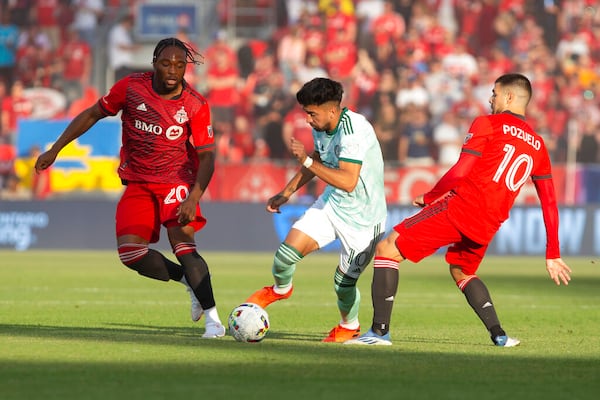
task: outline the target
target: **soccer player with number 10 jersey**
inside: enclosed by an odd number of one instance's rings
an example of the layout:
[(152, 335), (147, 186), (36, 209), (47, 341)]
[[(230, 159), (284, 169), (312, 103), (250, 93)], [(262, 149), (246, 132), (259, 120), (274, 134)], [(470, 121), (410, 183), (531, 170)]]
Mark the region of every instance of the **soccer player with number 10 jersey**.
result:
[(374, 274), (371, 287), (374, 312), (371, 329), (360, 337), (347, 341), (346, 344), (378, 345), (392, 345), (389, 330), (394, 299), (398, 287), (399, 263), (405, 259), (417, 262), (447, 245), (446, 257), (452, 278), (488, 331), (493, 343), (504, 348), (519, 345), (519, 340), (508, 336), (501, 326), (488, 290), (476, 273), (491, 240), (502, 224), (509, 216), (509, 212), (523, 184), (531, 177), (540, 201), (547, 238), (546, 257), (546, 271), (555, 283), (568, 285), (571, 270), (560, 257), (558, 230), (558, 211), (549, 156), (542, 139), (525, 121), (525, 111), (532, 94), (530, 81), (522, 74), (506, 74), (496, 80), (490, 97), (491, 115), (481, 116), (474, 120), (465, 139), (460, 158), (429, 192), (416, 198), (412, 204), (423, 208), (420, 212), (396, 225), (393, 231), (377, 245), (374, 261)]

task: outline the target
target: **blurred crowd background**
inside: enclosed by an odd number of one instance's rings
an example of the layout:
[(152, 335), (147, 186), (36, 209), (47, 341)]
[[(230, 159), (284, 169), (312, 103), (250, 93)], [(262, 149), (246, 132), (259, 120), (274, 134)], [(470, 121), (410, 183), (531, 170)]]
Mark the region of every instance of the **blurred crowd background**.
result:
[[(205, 59), (201, 66), (190, 65), (185, 79), (205, 96), (210, 103), (220, 163), (290, 162), (287, 144), (292, 135), (305, 142), (308, 152), (312, 149), (311, 133), (302, 110), (296, 105), (295, 93), (304, 82), (317, 76), (326, 76), (344, 83), (344, 105), (363, 114), (372, 122), (382, 146), (386, 165), (400, 168), (420, 166), (450, 166), (456, 159), (472, 118), (489, 112), (488, 102), (495, 78), (504, 73), (521, 72), (530, 78), (535, 92), (526, 117), (533, 128), (542, 135), (556, 165), (571, 163), (593, 167), (600, 162), (600, 5), (593, 0), (285, 0), (165, 2), (134, 0), (0, 0), (0, 184), (5, 198), (45, 198), (53, 192), (47, 177), (37, 176), (21, 189), (18, 182), (28, 179), (14, 172), (20, 120), (31, 118), (70, 119), (97, 100), (116, 80), (128, 73), (151, 69), (151, 51), (157, 42), (141, 38), (136, 33), (137, 14), (142, 3), (201, 4), (203, 17), (201, 35), (191, 35), (183, 18), (175, 36), (195, 46)], [(45, 104), (40, 105), (27, 93), (44, 94)], [(43, 149), (32, 147), (28, 156), (32, 158)]]

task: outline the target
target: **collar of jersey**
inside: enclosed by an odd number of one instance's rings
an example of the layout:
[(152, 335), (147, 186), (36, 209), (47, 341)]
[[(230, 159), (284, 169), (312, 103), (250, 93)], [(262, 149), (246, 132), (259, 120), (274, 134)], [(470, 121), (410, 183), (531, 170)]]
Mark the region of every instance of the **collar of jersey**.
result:
[(504, 111), (501, 113), (504, 113), (512, 115), (524, 121), (526, 120), (525, 116), (520, 114), (517, 114), (509, 110)]

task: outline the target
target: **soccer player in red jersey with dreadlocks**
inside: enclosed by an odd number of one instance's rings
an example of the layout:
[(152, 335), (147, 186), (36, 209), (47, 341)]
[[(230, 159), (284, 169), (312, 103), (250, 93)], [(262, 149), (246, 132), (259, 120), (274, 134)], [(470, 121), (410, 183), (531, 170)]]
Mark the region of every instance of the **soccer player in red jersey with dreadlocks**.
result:
[[(144, 276), (163, 281), (175, 280), (187, 286), (192, 302), (192, 320), (198, 321), (202, 314), (206, 315), (204, 338), (222, 337), (226, 334), (217, 312), (207, 262), (197, 253), (194, 234), (207, 223), (200, 210), (199, 202), (213, 175), (215, 159), (215, 145), (208, 104), (204, 97), (187, 84), (183, 78), (188, 62), (201, 63), (202, 57), (192, 47), (176, 38), (167, 38), (160, 41), (154, 49), (151, 72), (131, 74), (116, 82), (105, 96), (92, 106), (76, 116), (49, 150), (38, 157), (35, 168), (39, 172), (50, 166), (65, 146), (82, 135), (101, 119), (121, 112), (122, 130), (122, 143), (118, 173), (126, 188), (116, 208), (116, 233), (119, 257), (123, 264)], [(158, 241), (161, 225), (165, 226), (171, 246), (179, 265), (148, 246)]]
[(506, 74), (496, 79), (490, 100), (491, 115), (478, 117), (473, 122), (465, 139), (459, 160), (440, 180), (431, 191), (415, 199), (412, 204), (423, 208), (420, 212), (396, 225), (391, 233), (378, 244), (374, 260), (374, 274), (372, 283), (373, 321), (370, 331), (346, 344), (391, 345), (389, 330), (394, 298), (398, 287), (399, 263), (405, 259), (417, 262), (447, 245), (446, 260), (449, 264), (450, 274), (470, 305), (486, 327), (494, 344), (503, 347), (512, 347), (520, 344), (519, 340), (508, 336), (501, 326), (488, 290), (476, 273), (491, 240), (502, 224), (509, 216), (509, 212), (523, 184), (531, 177), (540, 201), (547, 238), (546, 257), (546, 269), (550, 277), (557, 285), (569, 283), (571, 270), (560, 257), (558, 230), (558, 211), (551, 171), (551, 163), (542, 138), (525, 122), (525, 111), (532, 94), (530, 81), (522, 74)]

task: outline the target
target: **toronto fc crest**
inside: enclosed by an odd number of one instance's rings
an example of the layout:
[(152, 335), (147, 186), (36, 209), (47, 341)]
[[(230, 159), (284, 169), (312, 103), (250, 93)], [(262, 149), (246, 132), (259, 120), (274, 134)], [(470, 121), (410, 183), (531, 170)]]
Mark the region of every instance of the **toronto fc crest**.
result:
[(174, 119), (180, 124), (182, 124), (188, 121), (188, 116), (183, 106), (182, 106), (180, 110), (179, 109), (175, 115), (174, 114)]

